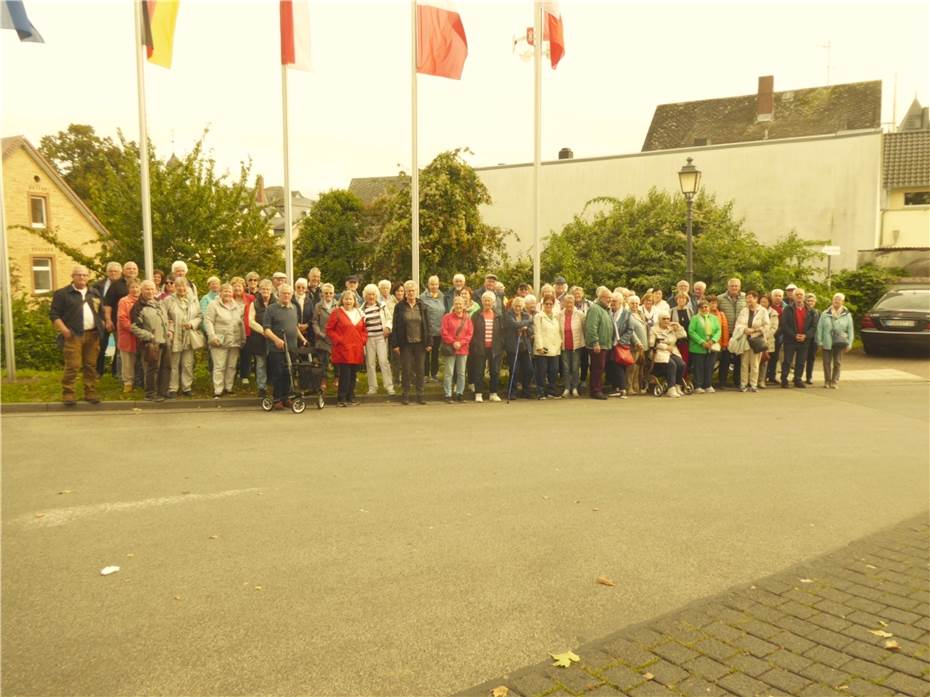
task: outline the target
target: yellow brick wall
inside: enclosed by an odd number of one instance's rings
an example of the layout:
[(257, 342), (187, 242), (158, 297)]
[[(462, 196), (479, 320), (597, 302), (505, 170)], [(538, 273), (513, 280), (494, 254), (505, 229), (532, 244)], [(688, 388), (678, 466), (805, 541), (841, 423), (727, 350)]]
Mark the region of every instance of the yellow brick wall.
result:
[(3, 159), (4, 212), (6, 217), (8, 250), (12, 274), (20, 292), (34, 295), (32, 261), (34, 257), (49, 257), (53, 258), (52, 285), (55, 290), (69, 283), (71, 269), (75, 263), (73, 259), (31, 232), (9, 227), (18, 225), (31, 226), (30, 194), (41, 194), (47, 197), (46, 213), (48, 226), (66, 243), (80, 249), (90, 257), (101, 249), (97, 239), (97, 231), (80, 209), (67, 197), (56, 181), (47, 174), (24, 148), (18, 147)]

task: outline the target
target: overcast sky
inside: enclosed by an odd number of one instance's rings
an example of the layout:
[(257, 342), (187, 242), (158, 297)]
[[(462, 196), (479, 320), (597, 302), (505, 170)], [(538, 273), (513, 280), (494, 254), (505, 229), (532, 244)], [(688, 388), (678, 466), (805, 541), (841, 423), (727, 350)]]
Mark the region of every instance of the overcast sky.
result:
[[(738, 2), (730, 4), (562, 0), (566, 54), (556, 72), (546, 68), (543, 83), (543, 159), (554, 159), (562, 146), (572, 147), (576, 158), (639, 152), (656, 104), (756, 93), (758, 75), (774, 74), (776, 91), (827, 85), (829, 41), (830, 83), (883, 80), (883, 122), (892, 122), (895, 76), (899, 122), (914, 96), (928, 104), (928, 4)], [(346, 188), (352, 177), (392, 175), (410, 164), (410, 4), (402, 0), (374, 2), (310, 0), (313, 73), (289, 72), (292, 187), (312, 196), (331, 188)], [(161, 156), (187, 151), (205, 127), (211, 129), (206, 144), (221, 166), (234, 169), (249, 157), (268, 185), (280, 184), (283, 176), (280, 62), (277, 0), (181, 0), (172, 70), (146, 65), (149, 134)], [(138, 140), (132, 3), (128, 0), (93, 2), (26, 0), (26, 8), (46, 44), (19, 43), (14, 32), (1, 31), (2, 135), (24, 134), (33, 142), (74, 122), (92, 124), (101, 135), (115, 135), (117, 129)], [(532, 23), (532, 1), (458, 2), (470, 48), (461, 82), (426, 76), (419, 77), (420, 166), (441, 150), (465, 145), (475, 153), (467, 159), (476, 166), (532, 161), (533, 66), (512, 54), (512, 39)]]

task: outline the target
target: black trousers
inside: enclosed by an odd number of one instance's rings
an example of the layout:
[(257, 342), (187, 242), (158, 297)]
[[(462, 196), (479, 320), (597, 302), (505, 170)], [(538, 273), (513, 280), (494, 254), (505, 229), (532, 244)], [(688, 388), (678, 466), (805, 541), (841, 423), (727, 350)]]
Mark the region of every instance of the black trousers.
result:
[[(156, 395), (163, 396), (167, 395), (170, 379), (171, 370), (170, 359), (170, 352), (167, 344), (159, 344), (159, 355), (157, 360), (152, 362), (143, 360), (145, 397), (150, 398)], [(137, 353), (142, 354), (144, 350)]]
[(355, 390), (357, 379), (357, 375), (360, 365), (356, 364), (334, 364), (338, 375), (338, 402), (351, 402), (355, 400)]
[(512, 362), (509, 366), (514, 372), (510, 379), (510, 399), (514, 398), (517, 390), (517, 382), (521, 384), (524, 398), (532, 396), (531, 389), (532, 363), (530, 355), (525, 349), (518, 351), (517, 356), (511, 355), (511, 360), (515, 360), (516, 370)]
[(741, 359), (739, 355), (734, 354), (727, 350), (720, 351), (719, 383), (723, 386), (726, 384), (728, 372), (731, 364), (733, 368), (733, 385), (738, 387), (740, 381)]
[(472, 367), (471, 380), (475, 387), (476, 394), (483, 393), (485, 367), (487, 366), (489, 378), (489, 393), (497, 393), (499, 389), (500, 371), (502, 356), (500, 352), (495, 353), (490, 349), (486, 349), (482, 356), (469, 356)]
[(409, 397), (411, 384), (413, 385), (418, 397), (423, 396), (426, 361), (425, 356), (426, 352), (424, 343), (413, 343), (401, 347), (402, 385), (402, 393), (405, 398)]
[(777, 333), (775, 337), (775, 346), (774, 351), (770, 353), (770, 357), (767, 365), (766, 374), (766, 380), (773, 382), (776, 380), (776, 374), (779, 355), (781, 351), (783, 342), (781, 334)]
[(582, 347), (579, 353), (580, 362), (579, 363), (580, 368), (579, 385), (582, 385), (586, 382), (589, 370), (590, 358), (590, 352), (588, 348)]
[(805, 376), (807, 382), (812, 382), (813, 370), (816, 357), (817, 347), (813, 338), (807, 340), (807, 351), (805, 363)]
[(273, 350), (269, 350), (267, 357), (267, 366), (269, 381), (271, 382), (274, 401), (279, 402), (285, 401), (288, 397), (290, 384), (285, 354), (281, 351)]
[(803, 382), (804, 371), (807, 355), (807, 343), (798, 343), (792, 341), (784, 343), (784, 357), (781, 370), (781, 383), (787, 383), (790, 367), (794, 364), (794, 383), (798, 384)]
[(424, 374), (436, 378), (438, 374), (440, 361), (440, 353), (439, 349), (441, 342), (441, 336), (437, 336), (429, 338), (429, 344), (433, 349), (424, 356)]

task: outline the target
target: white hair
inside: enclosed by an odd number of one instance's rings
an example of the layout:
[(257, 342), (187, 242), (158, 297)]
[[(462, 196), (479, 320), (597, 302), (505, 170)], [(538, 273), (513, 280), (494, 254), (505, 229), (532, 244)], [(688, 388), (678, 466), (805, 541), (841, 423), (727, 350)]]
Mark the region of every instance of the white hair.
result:
[(305, 278), (301, 277), (296, 280), (294, 284), (295, 287), (299, 285), (304, 286), (308, 286), (308, 280)]
[(524, 304), (536, 304), (538, 301), (536, 296), (532, 294), (528, 294), (523, 297)]
[(705, 289), (706, 289), (706, 283), (702, 281), (698, 281), (694, 283), (694, 289), (697, 290), (698, 288)]
[(378, 282), (378, 288), (385, 287), (385, 286), (389, 289), (391, 288), (392, 284), (390, 280), (386, 279), (383, 279)]
[(605, 286), (598, 286), (596, 293), (596, 297), (600, 298), (604, 295), (610, 295), (611, 293), (610, 289)]
[(410, 289), (417, 290), (418, 286), (416, 282), (412, 280), (409, 280), (403, 283), (405, 291)]
[(122, 271), (122, 263), (115, 261), (111, 261), (106, 264), (105, 270), (108, 272), (112, 270), (117, 270)]
[(278, 288), (278, 292), (279, 296), (286, 292), (293, 294), (293, 287), (286, 283), (282, 283)]
[(329, 292), (333, 292), (335, 291), (334, 287), (332, 283), (326, 282), (328, 283), (323, 283), (320, 287), (322, 292), (331, 291)]
[(670, 319), (670, 313), (664, 310), (662, 310), (657, 315), (658, 319), (667, 318), (665, 319)]
[(188, 271), (188, 266), (183, 260), (177, 260), (172, 263), (171, 268), (171, 272), (173, 273), (179, 270), (186, 272)]
[(486, 291), (481, 295), (482, 303), (485, 299), (489, 299), (493, 302), (496, 302), (497, 298), (496, 294), (492, 291)]
[(833, 300), (839, 299), (844, 302), (846, 298), (844, 293), (840, 292), (838, 292), (833, 295)]
[(459, 273), (455, 273), (453, 277), (453, 281), (460, 280), (464, 282), (466, 280), (464, 274)]
[(631, 304), (634, 303), (638, 304), (641, 303), (639, 296), (635, 295), (632, 295), (627, 298), (627, 302)]
[(363, 297), (367, 297), (369, 293), (375, 295), (375, 296), (379, 295), (379, 290), (377, 286), (373, 284), (369, 283), (364, 288), (362, 293)]

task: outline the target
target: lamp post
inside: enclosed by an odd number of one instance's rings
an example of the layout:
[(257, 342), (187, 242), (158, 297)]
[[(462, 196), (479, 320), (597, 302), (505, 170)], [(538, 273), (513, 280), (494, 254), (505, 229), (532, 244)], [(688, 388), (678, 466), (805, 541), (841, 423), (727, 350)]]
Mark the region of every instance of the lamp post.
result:
[(692, 220), (693, 199), (699, 189), (702, 173), (692, 164), (693, 159), (689, 156), (686, 163), (678, 173), (680, 186), (687, 203), (687, 279), (693, 289), (693, 253)]

